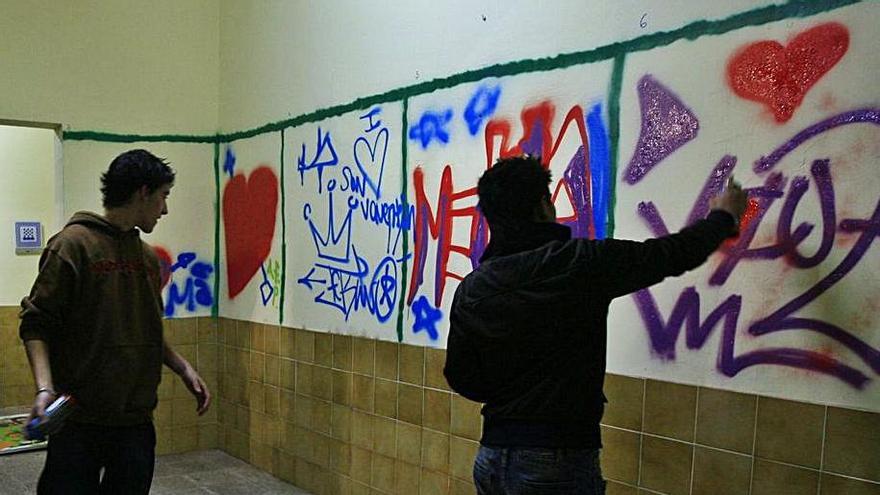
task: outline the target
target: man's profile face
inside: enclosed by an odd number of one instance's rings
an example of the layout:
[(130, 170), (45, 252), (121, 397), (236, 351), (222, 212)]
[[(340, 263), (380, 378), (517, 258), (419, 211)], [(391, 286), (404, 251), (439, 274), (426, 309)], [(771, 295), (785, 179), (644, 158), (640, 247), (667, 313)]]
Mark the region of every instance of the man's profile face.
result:
[(147, 186), (144, 186), (140, 192), (142, 198), (137, 226), (145, 233), (151, 233), (162, 216), (168, 213), (167, 204), (167, 199), (174, 184), (169, 183), (161, 186), (151, 193), (148, 192)]

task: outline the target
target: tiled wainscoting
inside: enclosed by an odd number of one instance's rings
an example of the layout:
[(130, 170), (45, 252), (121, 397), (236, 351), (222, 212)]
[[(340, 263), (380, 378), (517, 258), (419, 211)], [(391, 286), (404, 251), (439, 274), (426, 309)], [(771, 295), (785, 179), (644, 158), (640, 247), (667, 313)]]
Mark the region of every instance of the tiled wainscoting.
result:
[[(450, 392), (441, 373), (446, 351), (349, 336), (335, 335), (227, 319), (195, 318), (166, 321), (166, 334), (177, 350), (197, 365), (213, 391), (215, 405), (206, 417), (196, 417), (193, 399), (170, 371), (164, 371), (156, 417), (160, 454), (218, 448), (315, 494), (474, 494), (470, 473), (481, 426), (478, 405)], [(609, 495), (657, 493), (680, 494), (760, 494), (880, 495), (880, 414), (776, 399), (609, 374), (605, 387), (609, 401), (603, 427), (603, 470), (609, 482)], [(34, 389), (24, 351), (17, 337), (17, 308), (0, 308), (0, 406), (28, 404)]]

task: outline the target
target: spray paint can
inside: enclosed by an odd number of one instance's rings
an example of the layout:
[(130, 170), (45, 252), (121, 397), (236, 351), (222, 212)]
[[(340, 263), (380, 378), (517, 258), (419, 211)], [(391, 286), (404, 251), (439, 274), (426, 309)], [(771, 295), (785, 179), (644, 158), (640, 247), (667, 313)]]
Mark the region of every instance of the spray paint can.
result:
[(76, 400), (71, 395), (63, 394), (47, 407), (44, 418), (35, 418), (30, 421), (26, 427), (27, 437), (32, 440), (43, 440), (48, 436), (60, 430), (66, 419), (75, 410)]

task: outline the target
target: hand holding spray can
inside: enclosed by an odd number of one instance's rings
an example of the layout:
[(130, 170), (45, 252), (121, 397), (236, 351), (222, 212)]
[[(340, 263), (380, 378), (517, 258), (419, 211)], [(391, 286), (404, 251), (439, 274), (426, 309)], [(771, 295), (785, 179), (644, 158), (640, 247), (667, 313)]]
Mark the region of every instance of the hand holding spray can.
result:
[(63, 394), (47, 407), (43, 418), (35, 417), (27, 424), (26, 429), (27, 437), (32, 440), (44, 440), (48, 436), (60, 430), (66, 419), (73, 411), (77, 402), (71, 395)]

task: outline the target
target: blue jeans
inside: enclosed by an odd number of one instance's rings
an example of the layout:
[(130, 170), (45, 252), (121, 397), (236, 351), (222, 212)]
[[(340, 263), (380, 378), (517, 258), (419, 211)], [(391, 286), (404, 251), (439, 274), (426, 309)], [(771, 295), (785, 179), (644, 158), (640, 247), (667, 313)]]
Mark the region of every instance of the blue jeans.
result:
[(568, 494), (605, 495), (605, 483), (601, 474), (598, 449), (556, 449), (534, 448), (494, 448), (481, 445), (474, 463), (474, 478), (478, 495), (554, 495)]
[[(60, 431), (50, 436), (45, 466), (38, 483), (37, 495), (147, 495), (150, 490), (154, 469), (156, 437), (153, 423), (127, 427), (113, 427), (67, 422)], [(104, 471), (101, 478), (102, 467)]]

